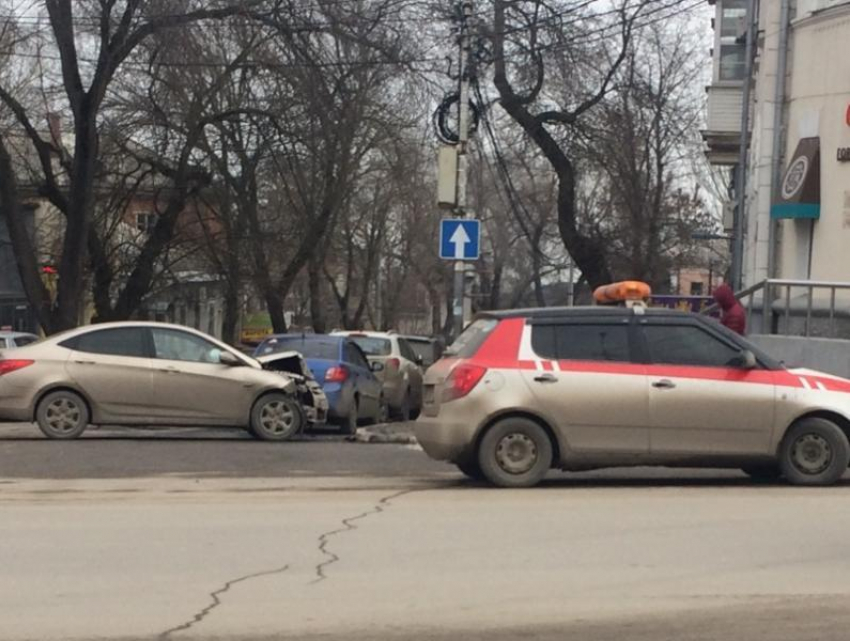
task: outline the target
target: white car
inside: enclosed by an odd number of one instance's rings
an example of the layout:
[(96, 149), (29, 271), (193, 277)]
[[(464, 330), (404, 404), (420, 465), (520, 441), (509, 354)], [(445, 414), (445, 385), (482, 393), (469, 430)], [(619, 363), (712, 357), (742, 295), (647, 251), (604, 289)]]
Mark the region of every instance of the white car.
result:
[(780, 478), (799, 485), (827, 485), (835, 482), (847, 471), (850, 457), (850, 380), (806, 369), (789, 369), (710, 318), (666, 310), (589, 307), (487, 313), (479, 317), (426, 373), (423, 412), (416, 425), (417, 440), (431, 457), (452, 462), (464, 473), (503, 486), (519, 487), (537, 484), (551, 468), (578, 470), (620, 466), (648, 466), (739, 468), (756, 478)]
[(38, 336), (30, 333), (9, 331), (0, 331), (0, 349), (11, 349), (28, 345), (36, 342), (40, 340)]

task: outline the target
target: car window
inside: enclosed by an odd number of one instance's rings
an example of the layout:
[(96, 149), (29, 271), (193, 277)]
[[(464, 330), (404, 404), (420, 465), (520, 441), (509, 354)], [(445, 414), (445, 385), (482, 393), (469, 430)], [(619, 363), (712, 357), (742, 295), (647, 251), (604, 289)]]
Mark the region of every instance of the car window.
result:
[(532, 326), (532, 348), (537, 355), (543, 358), (561, 360), (630, 362), (628, 325), (621, 324), (589, 323), (582, 324), (536, 325)]
[(392, 352), (392, 344), (390, 340), (382, 338), (359, 336), (349, 336), (350, 340), (357, 344), (364, 353), (368, 356), (389, 356)]
[(339, 340), (324, 340), (307, 337), (292, 336), (290, 337), (271, 337), (259, 345), (254, 354), (256, 357), (286, 351), (296, 351), (302, 354), (304, 358), (313, 359), (339, 361), (340, 349)]
[(148, 353), (145, 344), (145, 330), (140, 327), (126, 327), (124, 328), (115, 328), (92, 331), (69, 340), (61, 344), (77, 351), (98, 354), (133, 357), (147, 357)]
[(214, 344), (198, 336), (177, 330), (165, 329), (152, 329), (155, 357), (159, 359), (216, 364), (220, 362), (221, 349)]
[(718, 339), (699, 327), (680, 325), (648, 325), (643, 327), (643, 334), (645, 338), (650, 358), (652, 363), (712, 367), (726, 367), (731, 365), (734, 360), (740, 356), (739, 350)]
[(38, 337), (26, 336), (20, 336), (15, 338), (15, 345), (18, 347), (22, 347), (34, 343), (38, 341)]
[(478, 319), (468, 326), (444, 353), (445, 356), (464, 358), (472, 358), (475, 354), (498, 324), (499, 321), (495, 319)]
[(359, 367), (366, 369), (371, 369), (366, 358), (356, 344), (347, 343), (345, 347), (346, 358), (347, 362)]
[(398, 339), (400, 353), (402, 357), (415, 363), (417, 359), (417, 355), (405, 339)]
[(0, 338), (0, 349), (6, 348), (8, 345), (8, 344), (5, 338)]
[(425, 365), (429, 365), (435, 363), (437, 349), (436, 344), (430, 341), (410, 339), (406, 339), (408, 344), (417, 356), (421, 357)]

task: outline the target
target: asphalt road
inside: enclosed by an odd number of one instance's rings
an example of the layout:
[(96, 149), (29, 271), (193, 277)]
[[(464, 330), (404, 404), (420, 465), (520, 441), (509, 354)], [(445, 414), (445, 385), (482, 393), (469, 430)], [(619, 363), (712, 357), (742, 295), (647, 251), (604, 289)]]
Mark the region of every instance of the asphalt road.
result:
[(30, 426), (6, 426), (0, 434), (0, 641), (259, 640), (506, 641), (515, 639), (613, 641), (677, 640), (844, 641), (850, 628), (850, 482), (826, 489), (755, 484), (736, 471), (639, 469), (573, 474), (553, 473), (539, 489), (502, 491), (468, 481), (450, 466), (431, 461), (413, 445), (348, 443), (329, 432), (289, 443), (266, 445), (233, 432), (205, 430), (134, 431), (99, 429), (72, 443), (46, 441)]
[(166, 475), (274, 478), (309, 476), (362, 476), (395, 477), (418, 476), (451, 471), (450, 466), (430, 460), (418, 448), (386, 444), (367, 445), (349, 442), (330, 429), (308, 434), (295, 441), (280, 443), (259, 442), (242, 430), (222, 429), (180, 429), (146, 430), (119, 428), (88, 429), (81, 439), (73, 441), (50, 441), (43, 437), (35, 426), (17, 424), (0, 426), (0, 477), (60, 479), (93, 478), (122, 478)]

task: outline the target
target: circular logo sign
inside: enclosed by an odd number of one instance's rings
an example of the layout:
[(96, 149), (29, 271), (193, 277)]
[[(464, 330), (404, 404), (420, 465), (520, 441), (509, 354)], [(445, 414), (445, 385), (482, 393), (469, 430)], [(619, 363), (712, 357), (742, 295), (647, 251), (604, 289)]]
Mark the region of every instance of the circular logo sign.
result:
[(792, 163), (787, 172), (782, 186), (781, 193), (783, 200), (789, 200), (796, 196), (802, 188), (806, 176), (809, 168), (809, 163), (808, 158), (804, 156), (800, 156)]

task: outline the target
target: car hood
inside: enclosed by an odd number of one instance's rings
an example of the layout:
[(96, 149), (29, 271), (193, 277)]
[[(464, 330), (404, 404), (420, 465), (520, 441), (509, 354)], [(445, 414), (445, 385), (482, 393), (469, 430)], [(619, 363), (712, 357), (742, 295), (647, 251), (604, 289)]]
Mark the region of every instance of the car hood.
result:
[(804, 387), (813, 387), (819, 389), (823, 387), (832, 391), (837, 391), (850, 392), (850, 379), (843, 378), (839, 376), (807, 368), (799, 367), (801, 368), (790, 368), (786, 371), (793, 375), (799, 377), (800, 381)]

